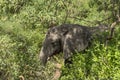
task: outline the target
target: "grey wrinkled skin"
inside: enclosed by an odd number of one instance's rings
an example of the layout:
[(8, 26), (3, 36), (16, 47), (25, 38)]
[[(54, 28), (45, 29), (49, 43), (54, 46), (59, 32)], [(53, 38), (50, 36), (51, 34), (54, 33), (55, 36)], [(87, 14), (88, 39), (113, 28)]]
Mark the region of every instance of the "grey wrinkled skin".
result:
[(93, 34), (97, 34), (98, 33), (99, 35), (99, 32), (103, 32), (109, 28), (107, 27), (103, 25), (102, 25), (95, 27), (89, 27), (83, 26), (76, 24), (62, 24), (64, 25), (57, 26), (50, 28), (46, 34), (45, 40), (43, 41), (43, 45), (40, 52), (40, 59), (43, 65), (45, 65), (47, 63), (47, 59), (52, 56), (56, 54), (57, 53), (63, 52), (64, 56), (64, 60), (66, 60), (70, 58), (76, 51), (76, 49), (78, 53), (79, 52), (85, 50), (89, 45), (91, 41), (91, 37)]

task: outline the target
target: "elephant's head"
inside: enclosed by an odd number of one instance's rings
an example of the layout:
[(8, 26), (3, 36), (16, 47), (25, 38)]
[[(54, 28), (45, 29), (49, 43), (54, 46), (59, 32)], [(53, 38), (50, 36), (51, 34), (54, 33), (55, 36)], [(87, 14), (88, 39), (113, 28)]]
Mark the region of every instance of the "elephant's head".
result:
[(49, 57), (53, 55), (62, 51), (62, 37), (60, 36), (64, 35), (62, 33), (64, 32), (60, 32), (61, 30), (56, 27), (52, 27), (54, 28), (50, 28), (47, 33), (44, 42), (43, 40), (43, 45), (40, 52), (40, 59), (42, 64), (45, 65)]

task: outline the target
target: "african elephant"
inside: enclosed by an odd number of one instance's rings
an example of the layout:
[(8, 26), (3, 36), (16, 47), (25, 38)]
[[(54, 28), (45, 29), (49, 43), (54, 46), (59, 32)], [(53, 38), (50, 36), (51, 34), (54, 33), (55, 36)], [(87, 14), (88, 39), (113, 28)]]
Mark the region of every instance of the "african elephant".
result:
[(45, 40), (43, 41), (43, 45), (40, 52), (40, 59), (43, 65), (45, 65), (47, 61), (48, 58), (56, 54), (57, 53), (63, 52), (64, 56), (64, 61), (66, 61), (68, 59), (77, 51), (77, 52), (85, 50), (90, 44), (92, 37), (93, 33), (98, 32), (98, 33), (101, 32), (106, 31), (104, 30), (109, 29), (105, 26), (101, 26), (103, 25), (96, 27), (89, 27), (83, 26), (76, 24), (61, 24), (63, 25), (53, 27), (49, 29), (47, 33), (46, 34)]

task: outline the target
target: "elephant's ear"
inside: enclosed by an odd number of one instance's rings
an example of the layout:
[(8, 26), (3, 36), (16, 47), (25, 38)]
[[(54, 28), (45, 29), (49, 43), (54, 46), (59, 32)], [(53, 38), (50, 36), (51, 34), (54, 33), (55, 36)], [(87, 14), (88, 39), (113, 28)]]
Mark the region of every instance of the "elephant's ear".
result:
[(61, 34), (64, 36), (69, 32), (68, 28), (64, 28), (66, 27), (62, 28), (61, 29)]

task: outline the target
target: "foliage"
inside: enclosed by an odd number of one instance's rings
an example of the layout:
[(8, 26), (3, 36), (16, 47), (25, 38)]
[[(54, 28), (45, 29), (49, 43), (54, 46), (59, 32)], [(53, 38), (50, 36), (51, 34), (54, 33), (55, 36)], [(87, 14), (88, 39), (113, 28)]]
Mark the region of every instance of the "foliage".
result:
[[(120, 0), (107, 0), (109, 1), (101, 0), (49, 0), (0, 0), (0, 80), (19, 80), (22, 76), (26, 80), (52, 80), (54, 72), (56, 69), (54, 65), (57, 62), (61, 63), (63, 59), (62, 60), (61, 55), (56, 57), (60, 57), (58, 58), (54, 57), (51, 61), (50, 60), (45, 68), (40, 65), (39, 56), (39, 52), (42, 45), (42, 42), (45, 37), (45, 34), (48, 28), (65, 23), (71, 23), (92, 26), (98, 25), (99, 23), (108, 24), (110, 25), (112, 22), (116, 20), (116, 15), (120, 13)], [(120, 78), (120, 65), (119, 60), (120, 54), (120, 35), (117, 33), (120, 33), (120, 29), (118, 28), (117, 28), (113, 39), (109, 42), (107, 47), (105, 47), (96, 39), (92, 42), (94, 42), (91, 47), (84, 52), (84, 54), (81, 52), (73, 56), (73, 63), (70, 68), (67, 68), (63, 66), (62, 73), (60, 80), (88, 79), (88, 80), (95, 79), (111, 79), (116, 80)], [(110, 19), (106, 19), (109, 18), (110, 16)]]

